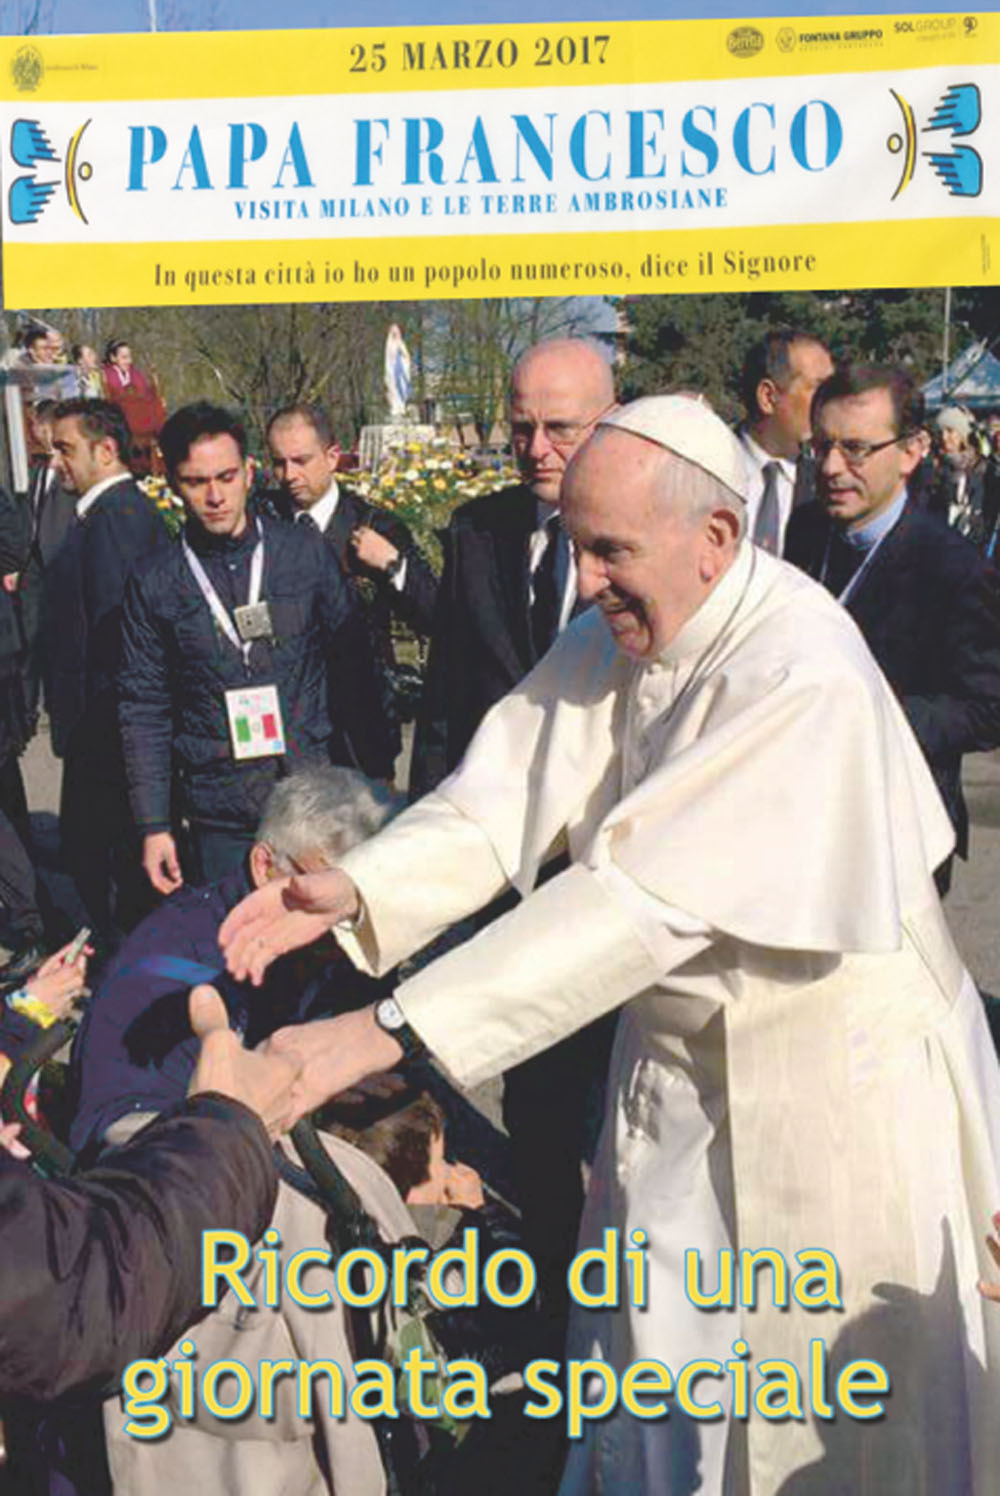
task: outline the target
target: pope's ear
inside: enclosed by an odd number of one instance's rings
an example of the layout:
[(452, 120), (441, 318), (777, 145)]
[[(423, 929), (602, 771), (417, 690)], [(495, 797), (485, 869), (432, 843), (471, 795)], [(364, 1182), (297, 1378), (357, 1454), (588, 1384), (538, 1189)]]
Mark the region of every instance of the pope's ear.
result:
[(703, 533), (705, 544), (701, 549), (699, 570), (702, 581), (706, 583), (715, 581), (732, 559), (739, 544), (740, 534), (739, 520), (732, 510), (721, 507), (712, 511), (705, 519)]
[(739, 542), (740, 535), (740, 524), (736, 513), (728, 508), (720, 507), (710, 513), (706, 522), (706, 535), (712, 545), (725, 550)]

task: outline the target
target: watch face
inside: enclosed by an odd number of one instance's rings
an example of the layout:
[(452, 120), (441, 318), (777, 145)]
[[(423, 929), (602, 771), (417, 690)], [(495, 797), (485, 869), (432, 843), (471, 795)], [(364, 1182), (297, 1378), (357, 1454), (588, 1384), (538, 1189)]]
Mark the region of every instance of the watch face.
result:
[(395, 999), (388, 997), (383, 999), (376, 1005), (375, 1012), (376, 1020), (381, 1027), (387, 1030), (395, 1030), (401, 1028), (405, 1023), (404, 1014)]

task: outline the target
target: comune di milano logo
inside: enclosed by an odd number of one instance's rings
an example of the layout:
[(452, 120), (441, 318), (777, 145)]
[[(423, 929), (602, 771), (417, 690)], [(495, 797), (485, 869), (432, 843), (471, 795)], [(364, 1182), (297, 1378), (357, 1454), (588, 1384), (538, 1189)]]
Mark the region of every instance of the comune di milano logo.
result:
[(45, 73), (44, 63), (39, 51), (31, 45), (25, 45), (18, 49), (10, 65), (10, 75), (15, 88), (20, 92), (35, 92)]
[[(81, 144), (90, 119), (71, 134), (62, 159), (56, 152), (40, 121), (36, 119), (18, 118), (11, 127), (10, 154), (16, 165), (27, 170), (12, 181), (8, 197), (8, 214), (11, 224), (24, 225), (36, 223), (60, 185), (64, 188), (68, 204), (84, 224), (88, 222), (80, 201), (79, 184), (88, 182), (93, 174), (92, 163), (80, 159)], [(61, 159), (63, 163), (62, 173), (57, 170)]]

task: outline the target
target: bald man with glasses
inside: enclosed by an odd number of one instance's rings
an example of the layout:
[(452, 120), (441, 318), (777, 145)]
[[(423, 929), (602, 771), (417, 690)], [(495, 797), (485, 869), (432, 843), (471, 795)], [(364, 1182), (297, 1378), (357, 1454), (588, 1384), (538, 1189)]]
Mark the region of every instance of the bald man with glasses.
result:
[[(616, 401), (610, 364), (604, 350), (583, 339), (556, 339), (532, 346), (518, 361), (512, 375), (509, 410), (512, 447), (521, 483), (473, 500), (457, 509), (444, 537), (444, 566), (436, 603), (424, 695), (418, 720), (410, 782), (411, 799), (427, 793), (456, 768), (485, 714), (535, 667), (578, 608), (576, 566), (560, 518), (561, 485), (569, 460)], [(540, 1284), (552, 1315), (552, 1346), (560, 1348), (565, 1310), (565, 1268), (573, 1252), (583, 1198), (579, 1160), (592, 1150), (591, 1118), (599, 1118), (614, 1019), (611, 1015), (505, 1075), (504, 1118), (511, 1137), (513, 1170), (522, 1208), (525, 1239), (539, 1269)], [(512, 900), (498, 899), (478, 919), (489, 924)], [(541, 874), (543, 880), (563, 864), (555, 859)]]
[[(959, 856), (968, 854), (968, 816), (961, 788), (961, 755), (1000, 747), (1000, 600), (995, 572), (982, 561), (973, 546), (937, 517), (915, 507), (906, 485), (922, 459), (923, 397), (907, 373), (887, 366), (847, 366), (819, 387), (812, 406), (813, 448), (819, 472), (819, 500), (793, 512), (786, 539), (785, 557), (822, 582), (850, 611), (899, 700), (926, 757), (955, 828)], [(937, 873), (941, 893), (950, 886), (951, 859)]]

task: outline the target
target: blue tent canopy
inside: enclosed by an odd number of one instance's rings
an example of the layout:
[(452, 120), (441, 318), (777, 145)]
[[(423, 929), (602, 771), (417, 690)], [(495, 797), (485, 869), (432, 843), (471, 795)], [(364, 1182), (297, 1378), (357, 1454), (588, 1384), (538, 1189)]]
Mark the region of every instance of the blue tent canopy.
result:
[(968, 347), (951, 362), (944, 379), (940, 373), (922, 387), (927, 407), (933, 411), (949, 403), (959, 404), (974, 410), (1000, 408), (1000, 360), (989, 352), (985, 340)]

